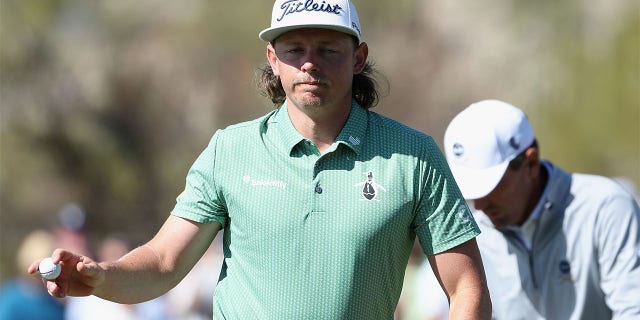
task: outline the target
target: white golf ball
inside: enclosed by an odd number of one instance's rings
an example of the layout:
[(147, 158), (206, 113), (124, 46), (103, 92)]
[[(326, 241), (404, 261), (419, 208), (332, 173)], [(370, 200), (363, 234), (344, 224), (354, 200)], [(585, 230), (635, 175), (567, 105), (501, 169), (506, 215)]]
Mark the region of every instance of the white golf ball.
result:
[(47, 258), (43, 259), (40, 263), (38, 269), (40, 273), (42, 278), (49, 280), (51, 280), (55, 279), (60, 275), (61, 271), (61, 267), (59, 264), (55, 264), (53, 263), (51, 258)]

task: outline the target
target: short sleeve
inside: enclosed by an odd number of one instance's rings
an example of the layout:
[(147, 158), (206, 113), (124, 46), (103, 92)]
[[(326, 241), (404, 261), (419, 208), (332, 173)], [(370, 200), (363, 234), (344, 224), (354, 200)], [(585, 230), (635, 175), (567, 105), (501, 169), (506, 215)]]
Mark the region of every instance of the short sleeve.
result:
[(421, 176), (422, 185), (419, 197), (419, 201), (413, 225), (417, 236), (426, 255), (433, 255), (450, 249), (472, 239), (478, 235), (480, 231), (452, 175), (444, 156), (435, 143), (430, 138), (431, 146), (427, 149), (426, 160), (422, 165)]
[(223, 200), (219, 196), (216, 186), (215, 171), (217, 142), (221, 131), (217, 131), (213, 136), (209, 144), (196, 160), (188, 172), (186, 179), (186, 185), (184, 191), (177, 197), (175, 207), (170, 214), (201, 223), (208, 223), (219, 222), (224, 227), (228, 218), (228, 214)]

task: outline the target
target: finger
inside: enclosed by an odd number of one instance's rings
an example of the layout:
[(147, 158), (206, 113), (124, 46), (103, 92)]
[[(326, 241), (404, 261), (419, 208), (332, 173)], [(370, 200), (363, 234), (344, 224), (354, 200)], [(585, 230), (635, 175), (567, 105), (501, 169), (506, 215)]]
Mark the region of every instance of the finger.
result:
[(76, 268), (77, 270), (82, 276), (90, 278), (95, 278), (99, 277), (100, 273), (102, 270), (100, 266), (92, 260), (88, 258), (82, 257), (83, 259), (76, 264)]
[(57, 248), (59, 249), (55, 249), (51, 257), (53, 261), (53, 263), (59, 263), (62, 261), (66, 261), (78, 258), (78, 255), (72, 252), (63, 249)]
[(63, 298), (66, 296), (66, 292), (59, 286), (57, 284), (55, 281), (46, 281), (46, 285), (47, 291), (52, 297), (59, 298)]
[(40, 260), (35, 261), (28, 267), (27, 272), (30, 274), (34, 274), (38, 271), (38, 267), (40, 262), (42, 259), (38, 259)]

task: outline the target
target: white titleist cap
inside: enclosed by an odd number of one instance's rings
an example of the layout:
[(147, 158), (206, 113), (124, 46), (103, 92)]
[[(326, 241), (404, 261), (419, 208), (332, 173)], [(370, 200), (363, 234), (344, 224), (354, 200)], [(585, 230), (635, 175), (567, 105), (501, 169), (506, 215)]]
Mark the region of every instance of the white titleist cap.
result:
[(270, 42), (282, 34), (293, 29), (306, 28), (318, 28), (329, 29), (343, 32), (356, 37), (360, 43), (361, 39), (361, 30), (358, 15), (355, 7), (349, 0), (276, 0), (273, 7), (271, 23), (270, 27), (260, 32), (259, 38), (265, 41)]
[(533, 130), (524, 113), (519, 109), (507, 103), (496, 100), (484, 100), (470, 105), (453, 119), (446, 130), (444, 138), (444, 146), (447, 160), (457, 183), (465, 199), (471, 200), (481, 198), (487, 195), (497, 186), (508, 166), (509, 162), (530, 146), (535, 139)]

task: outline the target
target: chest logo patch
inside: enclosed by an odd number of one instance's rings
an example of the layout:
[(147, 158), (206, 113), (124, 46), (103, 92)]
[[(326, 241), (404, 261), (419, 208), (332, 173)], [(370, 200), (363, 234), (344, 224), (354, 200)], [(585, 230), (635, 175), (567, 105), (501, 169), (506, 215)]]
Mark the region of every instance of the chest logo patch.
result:
[(243, 182), (254, 187), (273, 187), (281, 189), (286, 189), (286, 183), (282, 181), (276, 180), (259, 180), (252, 177), (248, 175), (246, 175), (242, 177)]
[(559, 282), (575, 282), (576, 280), (575, 275), (571, 267), (571, 265), (569, 261), (565, 259), (562, 259), (558, 264), (558, 269), (559, 273), (558, 278)]
[(374, 175), (372, 171), (365, 173), (367, 177), (365, 181), (361, 182), (355, 184), (354, 187), (362, 187), (361, 192), (362, 197), (361, 200), (366, 201), (381, 201), (377, 199), (380, 190), (387, 192), (385, 188), (374, 181)]

